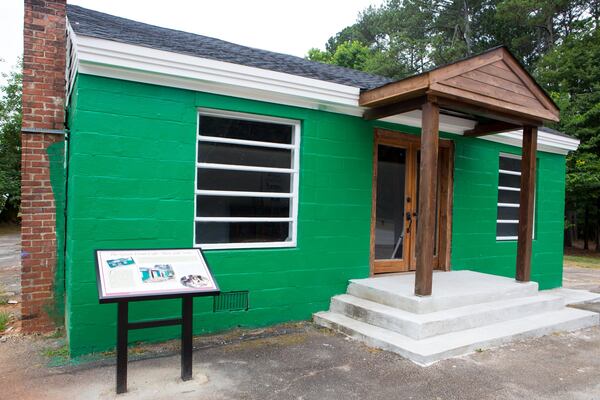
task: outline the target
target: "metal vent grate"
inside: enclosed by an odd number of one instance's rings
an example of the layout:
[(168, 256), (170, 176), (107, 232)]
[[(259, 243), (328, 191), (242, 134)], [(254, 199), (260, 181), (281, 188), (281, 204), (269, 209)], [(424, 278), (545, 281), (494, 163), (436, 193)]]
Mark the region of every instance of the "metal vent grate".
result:
[(247, 311), (249, 307), (249, 291), (233, 291), (231, 292), (223, 292), (218, 296), (214, 296), (213, 310), (214, 312), (233, 311)]

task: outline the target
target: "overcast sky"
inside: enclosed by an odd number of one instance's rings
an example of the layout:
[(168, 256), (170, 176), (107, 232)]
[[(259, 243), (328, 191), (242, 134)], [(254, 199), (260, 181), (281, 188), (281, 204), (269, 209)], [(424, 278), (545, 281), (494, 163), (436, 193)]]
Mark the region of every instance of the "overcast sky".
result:
[[(383, 0), (195, 0), (67, 0), (72, 4), (152, 24), (210, 36), (240, 44), (303, 57), (311, 47), (324, 48), (324, 44), (328, 38), (356, 20), (359, 12), (371, 5), (379, 5)], [(22, 53), (23, 0), (0, 0), (0, 60), (0, 72), (8, 72)]]

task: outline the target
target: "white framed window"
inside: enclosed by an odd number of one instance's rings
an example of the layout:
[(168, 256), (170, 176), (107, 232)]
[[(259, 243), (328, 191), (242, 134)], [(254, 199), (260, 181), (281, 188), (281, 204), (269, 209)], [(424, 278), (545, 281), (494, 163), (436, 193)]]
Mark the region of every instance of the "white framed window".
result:
[(205, 109), (199, 109), (198, 116), (194, 228), (194, 245), (203, 249), (217, 249), (291, 247), (296, 246), (298, 206), (300, 132), (300, 121), (251, 114)]
[(521, 156), (501, 153), (499, 156), (499, 170), (498, 193), (496, 235), (496, 239), (500, 241), (518, 240), (518, 234), (520, 195), (521, 163)]

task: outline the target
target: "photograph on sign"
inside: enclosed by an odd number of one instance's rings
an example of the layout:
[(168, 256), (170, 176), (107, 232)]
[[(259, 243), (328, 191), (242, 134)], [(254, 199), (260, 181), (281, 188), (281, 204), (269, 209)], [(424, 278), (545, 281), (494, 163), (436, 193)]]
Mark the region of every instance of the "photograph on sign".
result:
[(146, 297), (182, 294), (194, 294), (218, 291), (218, 287), (199, 249), (162, 249), (158, 250), (96, 250), (100, 298), (102, 300), (137, 297)]

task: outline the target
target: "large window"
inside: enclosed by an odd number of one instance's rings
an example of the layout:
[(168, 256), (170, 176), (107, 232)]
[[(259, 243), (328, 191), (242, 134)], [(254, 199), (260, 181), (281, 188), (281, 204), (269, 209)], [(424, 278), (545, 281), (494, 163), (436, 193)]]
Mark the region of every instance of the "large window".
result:
[(275, 247), (296, 246), (298, 198), (300, 122), (252, 115), (200, 109), (198, 123), (195, 223), (195, 244), (205, 249)]
[(496, 231), (497, 240), (518, 240), (518, 235), (519, 211), (520, 199), (521, 157), (510, 154), (500, 154), (499, 161), (498, 203), (497, 206), (497, 233)]

